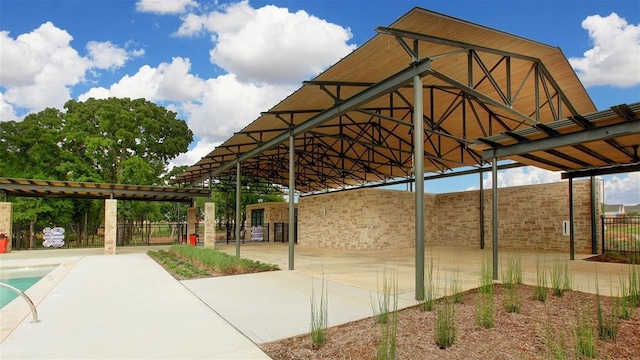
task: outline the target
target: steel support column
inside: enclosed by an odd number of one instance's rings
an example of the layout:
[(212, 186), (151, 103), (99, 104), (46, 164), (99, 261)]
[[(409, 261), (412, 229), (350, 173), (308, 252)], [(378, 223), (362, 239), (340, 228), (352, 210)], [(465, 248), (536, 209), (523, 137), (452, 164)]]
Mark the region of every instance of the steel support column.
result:
[(295, 171), (294, 167), (295, 163), (294, 161), (295, 151), (294, 136), (290, 134), (289, 139), (289, 210), (288, 230), (289, 250), (289, 270), (294, 270), (294, 251), (295, 229), (295, 210), (294, 206), (295, 200)]
[(598, 232), (597, 229), (598, 225), (598, 221), (597, 210), (599, 205), (599, 201), (597, 197), (597, 189), (596, 180), (594, 176), (590, 176), (591, 194), (591, 227), (592, 249), (592, 254), (598, 254), (598, 241), (597, 236)]
[(485, 237), (484, 233), (485, 229), (484, 222), (485, 217), (484, 208), (484, 198), (483, 177), (483, 173), (481, 170), (479, 173), (479, 212), (480, 220), (479, 224), (480, 230), (480, 249), (485, 249)]
[(575, 260), (575, 254), (574, 219), (574, 208), (573, 185), (573, 178), (569, 178), (568, 184), (569, 186), (569, 213), (570, 221), (569, 219), (570, 233), (570, 260)]
[(241, 198), (241, 166), (240, 162), (237, 162), (236, 167), (236, 209), (235, 226), (236, 248), (236, 257), (240, 257), (240, 228)]
[(425, 253), (424, 224), (425, 220), (424, 215), (424, 142), (423, 119), (423, 97), (422, 78), (418, 75), (413, 76), (414, 106), (414, 112), (413, 117), (414, 127), (413, 131), (414, 141), (414, 173), (416, 181), (415, 186), (415, 266), (415, 300), (424, 300), (424, 259)]
[(492, 247), (493, 267), (493, 280), (498, 280), (498, 181), (497, 162), (497, 158), (493, 158), (492, 163), (492, 219), (493, 241)]

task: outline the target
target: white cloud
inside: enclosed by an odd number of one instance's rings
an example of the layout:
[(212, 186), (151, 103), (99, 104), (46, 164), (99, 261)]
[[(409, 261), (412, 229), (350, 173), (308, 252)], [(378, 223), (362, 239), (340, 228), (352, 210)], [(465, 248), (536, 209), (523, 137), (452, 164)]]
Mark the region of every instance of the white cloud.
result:
[[(528, 167), (521, 167), (498, 171), (498, 187), (506, 187), (528, 185), (549, 183), (561, 181), (561, 177), (559, 172), (554, 172), (534, 167), (526, 166)], [(483, 176), (483, 187), (486, 189), (492, 187), (492, 176), (491, 172), (489, 172)]]
[(616, 204), (635, 205), (640, 204), (640, 172), (632, 172), (634, 173), (629, 173), (625, 176), (617, 175), (608, 180), (605, 180), (604, 185), (604, 191), (605, 203), (610, 204)]
[(105, 69), (114, 70), (123, 67), (127, 60), (133, 57), (143, 56), (145, 50), (135, 50), (131, 52), (127, 52), (124, 48), (119, 47), (113, 44), (109, 41), (105, 42), (100, 42), (92, 41), (87, 44), (87, 49), (89, 56), (93, 62), (93, 66), (100, 69)]
[(79, 100), (85, 100), (90, 97), (99, 98), (115, 97), (142, 98), (152, 101), (172, 101), (176, 102), (189, 101), (195, 101), (200, 99), (206, 87), (205, 81), (189, 73), (191, 66), (189, 59), (177, 57), (172, 59), (172, 63), (162, 63), (156, 68), (146, 65), (142, 66), (133, 76), (126, 75), (108, 89), (103, 87), (90, 89), (89, 91), (79, 96)]
[(0, 93), (0, 122), (18, 120), (18, 117), (12, 105), (4, 101), (4, 97), (2, 93)]
[(589, 36), (594, 46), (585, 52), (582, 57), (568, 59), (585, 86), (610, 85), (621, 87), (630, 87), (640, 84), (640, 25), (629, 24), (624, 18), (619, 17), (615, 12), (606, 17), (597, 15), (589, 16), (582, 22), (582, 27), (589, 32)]
[(180, 166), (184, 165), (191, 166), (195, 164), (202, 158), (210, 153), (215, 147), (220, 145), (222, 143), (211, 143), (204, 140), (199, 140), (195, 145), (195, 146), (186, 153), (181, 154), (170, 162), (170, 169), (176, 166)]
[(222, 7), (220, 11), (215, 11), (203, 16), (192, 14), (183, 17), (183, 23), (176, 35), (188, 36), (207, 31), (212, 35), (214, 46), (210, 53), (211, 62), (234, 74), (240, 81), (248, 82), (283, 83), (298, 83), (307, 77), (316, 75), (355, 49), (355, 45), (347, 43), (352, 37), (350, 30), (310, 15), (304, 11), (291, 13), (285, 8), (268, 5), (258, 9), (251, 8), (247, 0)]
[(234, 132), (239, 130), (253, 121), (259, 116), (261, 111), (266, 111), (292, 91), (291, 87), (283, 86), (259, 85), (239, 82), (233, 74), (226, 74), (206, 82), (206, 89), (199, 104), (186, 104), (183, 108), (189, 119), (189, 125), (196, 135), (210, 142), (222, 142), (228, 139)]
[(136, 3), (136, 10), (140, 12), (146, 12), (160, 14), (180, 14), (186, 12), (190, 8), (198, 8), (198, 3), (193, 0), (141, 0)]
[(6, 31), (0, 32), (0, 61), (2, 74), (0, 84), (4, 89), (2, 102), (3, 110), (10, 108), (15, 112), (19, 109), (30, 112), (40, 111), (47, 107), (62, 108), (63, 104), (71, 98), (71, 88), (76, 85), (85, 81), (87, 73), (92, 74), (94, 69), (110, 69), (123, 66), (125, 61), (136, 54), (140, 54), (139, 49), (130, 53), (108, 42), (104, 43), (91, 42), (86, 45), (90, 57), (83, 57), (71, 46), (72, 36), (66, 31), (57, 27), (52, 22), (47, 22), (31, 32), (19, 35), (13, 40)]

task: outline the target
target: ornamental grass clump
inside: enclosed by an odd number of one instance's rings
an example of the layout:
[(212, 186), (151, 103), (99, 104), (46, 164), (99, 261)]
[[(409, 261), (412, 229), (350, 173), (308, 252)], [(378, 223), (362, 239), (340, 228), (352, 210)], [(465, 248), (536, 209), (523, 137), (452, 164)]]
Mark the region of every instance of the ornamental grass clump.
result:
[(314, 349), (317, 349), (325, 343), (327, 339), (328, 315), (328, 290), (325, 279), (323, 274), (320, 293), (319, 304), (315, 292), (315, 285), (312, 277), (312, 292), (310, 301), (311, 309), (311, 315), (310, 334)]
[(380, 326), (380, 335), (378, 341), (378, 346), (376, 350), (376, 360), (390, 360), (395, 359), (397, 339), (398, 315), (397, 311), (398, 307), (398, 291), (397, 270), (393, 270), (389, 275), (385, 269), (383, 279), (383, 284), (384, 296), (388, 299), (387, 304), (391, 304), (391, 299), (393, 296), (393, 307), (387, 309), (387, 317), (385, 322), (379, 322)]
[(590, 318), (591, 316), (591, 312), (589, 308), (579, 310), (577, 314), (576, 323), (573, 328), (573, 332), (575, 345), (575, 350), (578, 358), (594, 358), (596, 354), (597, 335), (596, 335)]
[(612, 298), (611, 312), (607, 313), (604, 312), (601, 298), (599, 288), (597, 270), (596, 271), (596, 298), (597, 316), (598, 334), (600, 339), (605, 340), (615, 340), (617, 336), (618, 332), (619, 324), (619, 319), (616, 315), (614, 302)]
[(455, 306), (451, 298), (445, 298), (444, 301), (439, 304), (437, 308), (434, 326), (435, 343), (439, 348), (444, 349), (451, 347), (455, 341), (457, 329), (455, 322)]
[(199, 247), (180, 245), (172, 245), (169, 252), (187, 261), (226, 275), (246, 273), (250, 273), (279, 270), (277, 265), (263, 263), (259, 261), (236, 257), (213, 249)]
[(619, 278), (619, 284), (618, 297), (613, 299), (615, 306), (615, 312), (620, 319), (624, 320), (628, 320), (632, 318), (634, 313), (634, 306), (630, 298), (629, 293), (629, 288), (627, 287), (628, 279), (621, 274)]
[(432, 311), (434, 307), (435, 301), (437, 297), (436, 292), (436, 284), (434, 279), (433, 258), (432, 256), (426, 269), (424, 291), (424, 298), (421, 304), (422, 310), (427, 311)]
[(640, 265), (634, 265), (630, 264), (628, 273), (629, 287), (629, 295), (628, 295), (630, 303), (635, 307), (640, 307)]
[(550, 274), (553, 293), (554, 295), (559, 297), (563, 296), (564, 292), (572, 290), (571, 279), (571, 274), (569, 270), (569, 265), (567, 260), (563, 261), (559, 259), (556, 259), (553, 264)]
[(476, 299), (476, 319), (479, 326), (486, 328), (492, 328), (494, 325), (495, 314), (493, 285), (491, 265), (489, 257), (485, 256), (482, 263), (480, 286), (478, 290), (478, 296)]
[(464, 300), (464, 297), (462, 291), (461, 293), (460, 283), (457, 272), (455, 272), (452, 276), (450, 280), (449, 286), (451, 295), (451, 299), (454, 304), (462, 304)]
[(520, 254), (508, 254), (506, 264), (507, 264), (506, 269), (503, 274), (503, 283), (506, 287), (510, 288), (523, 283), (523, 272), (522, 259)]
[(393, 288), (394, 284), (392, 279), (389, 279), (389, 275), (386, 268), (383, 272), (382, 283), (382, 292), (379, 286), (379, 273), (377, 276), (378, 283), (377, 288), (377, 296), (375, 300), (372, 296), (371, 298), (372, 308), (374, 316), (379, 324), (386, 324), (388, 323), (391, 310), (392, 297)]
[(534, 294), (533, 296), (534, 300), (537, 300), (542, 302), (546, 302), (548, 296), (548, 292), (547, 277), (546, 268), (542, 267), (540, 263), (540, 259), (538, 256), (536, 259), (536, 286), (534, 290)]

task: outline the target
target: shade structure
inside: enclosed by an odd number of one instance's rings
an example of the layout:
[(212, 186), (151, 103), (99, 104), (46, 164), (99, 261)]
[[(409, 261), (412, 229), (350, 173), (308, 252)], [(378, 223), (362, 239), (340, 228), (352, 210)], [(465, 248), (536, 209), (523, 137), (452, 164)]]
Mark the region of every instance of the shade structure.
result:
[[(377, 28), (377, 35), (267, 111), (172, 181), (176, 184), (192, 185), (207, 179), (234, 175), (236, 162), (242, 162), (242, 175), (264, 179), (286, 187), (288, 182), (289, 137), (294, 137), (296, 190), (305, 193), (355, 186), (413, 176), (413, 131), (414, 95), (413, 80), (416, 75), (422, 79), (424, 136), (424, 172), (444, 173), (459, 167), (485, 165), (488, 160), (482, 156), (488, 141), (479, 145), (478, 139), (487, 139), (528, 129), (544, 129), (543, 125), (580, 118), (581, 114), (596, 114), (595, 106), (560, 49), (555, 47), (420, 8), (414, 8), (389, 26)], [(583, 169), (593, 163), (564, 158), (538, 162), (531, 158), (518, 157), (519, 161), (553, 170)], [(624, 155), (621, 159), (608, 157), (597, 164), (631, 161)], [(621, 140), (621, 148), (633, 142), (632, 138)], [(580, 158), (579, 150), (570, 157)]]

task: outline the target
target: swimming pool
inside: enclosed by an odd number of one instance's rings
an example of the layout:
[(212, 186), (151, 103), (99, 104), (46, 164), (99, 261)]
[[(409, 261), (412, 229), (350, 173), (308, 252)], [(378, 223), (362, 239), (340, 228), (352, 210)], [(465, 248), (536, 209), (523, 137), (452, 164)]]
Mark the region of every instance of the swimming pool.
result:
[[(24, 292), (58, 266), (59, 265), (48, 265), (44, 266), (32, 266), (26, 267), (4, 268), (0, 269), (0, 282), (13, 286)], [(18, 296), (15, 292), (3, 287), (0, 287), (0, 308), (5, 306)]]

